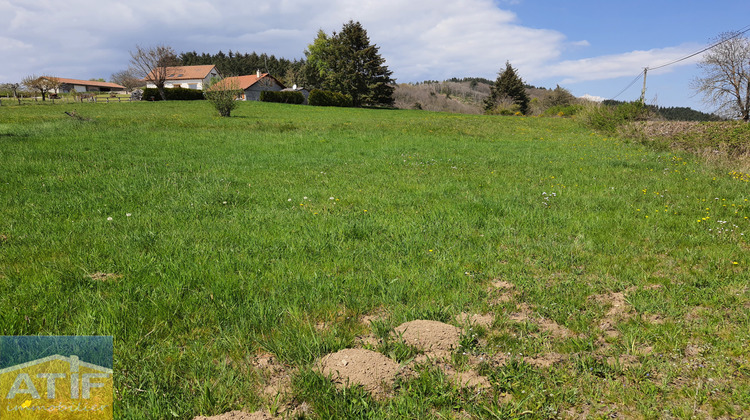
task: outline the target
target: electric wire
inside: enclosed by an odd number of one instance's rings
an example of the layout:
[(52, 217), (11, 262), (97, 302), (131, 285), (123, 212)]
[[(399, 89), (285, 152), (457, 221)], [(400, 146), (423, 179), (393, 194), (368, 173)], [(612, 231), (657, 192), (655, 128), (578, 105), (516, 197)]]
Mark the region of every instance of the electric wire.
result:
[(623, 89), (616, 95), (609, 99), (613, 100), (625, 92), (637, 82), (644, 74), (645, 70), (644, 70)]
[(750, 30), (750, 24), (729, 38), (723, 39), (713, 44), (694, 53), (690, 54), (686, 56), (659, 66), (653, 67), (648, 67), (648, 70), (654, 70), (666, 67), (675, 64), (693, 57), (711, 49), (728, 41), (738, 37), (744, 34)]
[(639, 79), (645, 75), (648, 70), (655, 70), (670, 66), (693, 57), (718, 46), (724, 43), (740, 36), (750, 31), (750, 24), (737, 31), (733, 36), (716, 42), (698, 51), (683, 57), (661, 65), (653, 67), (647, 67), (632, 81), (621, 91), (610, 99), (614, 100), (621, 95), (636, 83)]

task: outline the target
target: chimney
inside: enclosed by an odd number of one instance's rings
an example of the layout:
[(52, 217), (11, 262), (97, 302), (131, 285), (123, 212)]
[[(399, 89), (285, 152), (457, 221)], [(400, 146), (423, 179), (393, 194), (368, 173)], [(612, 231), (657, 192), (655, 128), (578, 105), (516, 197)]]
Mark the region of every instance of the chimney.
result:
[(256, 71), (256, 75), (259, 79), (261, 77), (261, 73), (259, 69)]

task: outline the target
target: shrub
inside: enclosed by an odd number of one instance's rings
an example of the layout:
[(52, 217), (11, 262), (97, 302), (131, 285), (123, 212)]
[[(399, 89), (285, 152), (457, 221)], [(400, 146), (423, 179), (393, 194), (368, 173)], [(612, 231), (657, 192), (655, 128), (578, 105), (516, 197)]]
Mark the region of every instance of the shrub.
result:
[(303, 93), (296, 91), (262, 91), (260, 95), (260, 100), (263, 102), (270, 102), (290, 104), (303, 104), (305, 99)]
[(651, 113), (645, 105), (639, 101), (624, 103), (615, 106), (603, 104), (587, 107), (580, 113), (581, 121), (586, 125), (599, 131), (612, 134), (616, 133), (619, 127), (623, 126), (631, 122), (648, 120)]
[[(169, 88), (165, 89), (166, 100), (204, 100), (205, 98), (202, 90), (188, 89), (179, 87), (177, 88)], [(144, 88), (142, 98), (145, 100), (161, 101), (161, 97), (159, 94), (158, 89), (154, 88)]]
[(556, 116), (561, 117), (571, 117), (577, 114), (585, 107), (581, 105), (562, 105), (558, 106), (553, 106), (545, 110), (541, 115), (547, 117), (552, 117)]
[(206, 99), (212, 104), (222, 117), (230, 117), (231, 111), (238, 106), (237, 100), (238, 96), (242, 94), (242, 91), (237, 83), (231, 79), (226, 79), (222, 80), (213, 80), (211, 84), (205, 92)]
[(347, 107), (352, 107), (352, 100), (351, 96), (336, 92), (317, 90), (311, 91), (308, 100), (308, 104), (315, 106), (324, 106)]

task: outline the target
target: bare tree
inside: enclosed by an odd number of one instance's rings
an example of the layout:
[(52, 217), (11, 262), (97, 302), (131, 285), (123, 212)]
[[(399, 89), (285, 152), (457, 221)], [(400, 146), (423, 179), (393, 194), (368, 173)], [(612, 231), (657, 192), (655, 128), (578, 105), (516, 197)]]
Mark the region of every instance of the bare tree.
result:
[(740, 118), (746, 122), (750, 122), (750, 41), (739, 32), (728, 32), (720, 35), (715, 46), (704, 54), (699, 66), (705, 76), (693, 80), (693, 87), (703, 98), (705, 103), (717, 106), (717, 113), (731, 118)]
[(62, 83), (58, 78), (51, 76), (42, 76), (38, 77), (34, 75), (30, 75), (32, 76), (28, 76), (22, 80), (22, 84), (28, 88), (32, 90), (36, 90), (40, 92), (43, 100), (44, 102), (48, 93), (54, 90), (59, 88)]
[(143, 78), (145, 81), (153, 83), (158, 90), (162, 100), (166, 100), (166, 95), (164, 89), (165, 82), (168, 75), (168, 67), (175, 66), (179, 63), (176, 55), (172, 47), (163, 45), (146, 48), (136, 45), (136, 50), (130, 52), (131, 60), (130, 59), (132, 73)]
[(132, 69), (128, 69), (112, 74), (110, 79), (112, 83), (115, 83), (125, 87), (127, 92), (131, 92), (136, 88), (142, 86), (142, 81), (138, 77), (134, 75)]
[(19, 90), (21, 86), (21, 83), (5, 83), (1, 85), (0, 84), (0, 88), (5, 89), (11, 91), (14, 97), (18, 102), (19, 106), (21, 103), (21, 98), (19, 95)]

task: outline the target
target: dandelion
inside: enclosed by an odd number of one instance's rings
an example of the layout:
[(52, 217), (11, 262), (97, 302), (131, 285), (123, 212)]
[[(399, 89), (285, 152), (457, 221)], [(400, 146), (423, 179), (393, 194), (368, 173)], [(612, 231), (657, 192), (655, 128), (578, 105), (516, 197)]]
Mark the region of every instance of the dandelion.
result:
[(131, 217), (131, 213), (126, 213), (126, 217)]
[(306, 200), (309, 198), (306, 196), (304, 196), (303, 199)]
[(111, 217), (107, 217), (107, 221), (111, 221), (114, 219)]
[(290, 198), (288, 198), (288, 202), (291, 202), (293, 200)]
[(334, 197), (329, 197), (329, 200), (334, 200)]
[(733, 265), (737, 265), (740, 264), (736, 261), (733, 261), (732, 263)]

